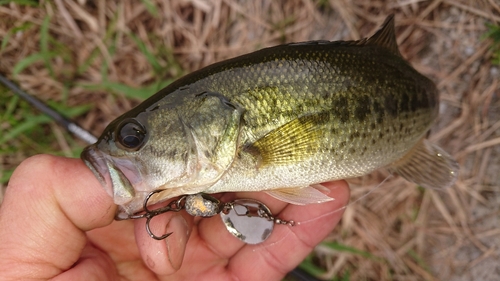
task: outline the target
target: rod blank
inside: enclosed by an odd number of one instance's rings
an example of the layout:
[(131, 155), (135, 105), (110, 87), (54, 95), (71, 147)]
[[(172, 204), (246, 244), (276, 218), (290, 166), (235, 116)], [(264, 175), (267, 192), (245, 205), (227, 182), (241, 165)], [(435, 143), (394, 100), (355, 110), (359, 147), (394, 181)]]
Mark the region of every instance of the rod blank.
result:
[(67, 118), (63, 116), (58, 112), (38, 99), (25, 92), (21, 89), (14, 83), (2, 75), (0, 73), (0, 82), (16, 94), (32, 105), (34, 107), (39, 110), (43, 113), (49, 116), (53, 119), (60, 125), (80, 139), (84, 141), (89, 144), (94, 144), (98, 139), (88, 131), (78, 125), (74, 122)]

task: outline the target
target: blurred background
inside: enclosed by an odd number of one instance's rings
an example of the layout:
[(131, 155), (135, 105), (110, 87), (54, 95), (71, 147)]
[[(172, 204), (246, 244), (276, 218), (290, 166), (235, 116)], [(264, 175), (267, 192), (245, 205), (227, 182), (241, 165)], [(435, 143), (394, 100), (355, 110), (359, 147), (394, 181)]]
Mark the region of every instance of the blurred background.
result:
[[(460, 178), (454, 186), (446, 190), (426, 190), (395, 177), (377, 186), (387, 175), (383, 170), (362, 178), (351, 179), (352, 200), (339, 226), (300, 266), (318, 278), (328, 280), (500, 280), (500, 127), (500, 2), (496, 0), (265, 0), (255, 1), (233, 0), (145, 0), (139, 1), (99, 0), (10, 1), (0, 0), (0, 73), (19, 84), (21, 88), (65, 114), (96, 135), (113, 119), (182, 75), (217, 61), (282, 43), (312, 40), (353, 40), (372, 35), (388, 14), (395, 13), (397, 38), (402, 55), (419, 71), (434, 80), (441, 94), (440, 116), (429, 137), (454, 156), (461, 165)], [(77, 158), (85, 145), (0, 85), (0, 188), (6, 188), (11, 173), (23, 159), (42, 152)]]

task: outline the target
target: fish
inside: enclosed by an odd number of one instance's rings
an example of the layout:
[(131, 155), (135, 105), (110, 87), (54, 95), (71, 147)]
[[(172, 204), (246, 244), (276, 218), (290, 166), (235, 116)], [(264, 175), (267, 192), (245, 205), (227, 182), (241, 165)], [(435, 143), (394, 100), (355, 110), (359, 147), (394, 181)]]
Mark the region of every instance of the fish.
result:
[(282, 201), (300, 205), (325, 202), (334, 200), (322, 192), (320, 183), (324, 182), (361, 176), (383, 168), (423, 187), (441, 189), (453, 185), (459, 173), (459, 165), (447, 152), (425, 138), (438, 115), (439, 93), (433, 81), (418, 72), (402, 56), (396, 43), (394, 16), (390, 14), (375, 35), (360, 40), (344, 41), (311, 41), (285, 44), (267, 48), (210, 65), (180, 78), (111, 122), (105, 129), (95, 144), (86, 147), (80, 156), (118, 206), (117, 217), (124, 218), (142, 210), (144, 199), (153, 190), (165, 190), (149, 198), (148, 204), (155, 204), (181, 195), (208, 193), (251, 191), (263, 191)]

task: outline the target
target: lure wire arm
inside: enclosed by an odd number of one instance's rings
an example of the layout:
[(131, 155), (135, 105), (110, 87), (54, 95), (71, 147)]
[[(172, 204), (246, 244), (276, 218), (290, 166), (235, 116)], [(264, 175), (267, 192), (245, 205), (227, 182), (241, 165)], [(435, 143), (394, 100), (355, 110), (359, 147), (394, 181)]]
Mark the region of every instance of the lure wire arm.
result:
[(161, 214), (172, 211), (174, 212), (178, 212), (185, 208), (185, 202), (186, 196), (182, 196), (178, 199), (171, 202), (166, 206), (159, 208), (151, 210), (148, 207), (148, 203), (152, 196), (156, 194), (164, 191), (164, 189), (158, 189), (160, 190), (155, 190), (149, 193), (144, 200), (143, 205), (143, 211), (132, 215), (129, 215), (128, 219), (135, 219), (146, 218), (146, 230), (150, 237), (156, 240), (162, 240), (166, 238), (172, 234), (172, 232), (168, 233), (158, 236), (151, 231), (150, 223), (153, 218)]
[(286, 220), (275, 217), (267, 206), (261, 202), (257, 200), (251, 199), (243, 199), (246, 201), (254, 202), (258, 207), (238, 203), (238, 200), (230, 203), (227, 203), (225, 208), (221, 211), (227, 214), (229, 209), (234, 208), (235, 204), (243, 207), (247, 210), (243, 213), (235, 212), (237, 216), (256, 217), (260, 217), (265, 219), (269, 221), (273, 221), (276, 224), (286, 225), (291, 226), (295, 226), (296, 222), (293, 220)]

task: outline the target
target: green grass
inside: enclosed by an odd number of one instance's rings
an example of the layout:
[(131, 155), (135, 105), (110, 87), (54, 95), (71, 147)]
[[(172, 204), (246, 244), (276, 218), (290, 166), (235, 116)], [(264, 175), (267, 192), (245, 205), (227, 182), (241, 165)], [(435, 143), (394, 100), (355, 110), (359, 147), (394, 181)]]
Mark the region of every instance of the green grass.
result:
[[(0, 100), (5, 102), (0, 104), (0, 126), (2, 130), (0, 137), (0, 154), (7, 159), (12, 159), (25, 158), (31, 155), (46, 153), (57, 155), (64, 155), (57, 143), (56, 138), (53, 134), (51, 127), (56, 123), (51, 118), (33, 109), (28, 103), (16, 96), (4, 87), (0, 86)], [(49, 102), (49, 105), (66, 116), (70, 118), (82, 115), (90, 109), (90, 105), (83, 105), (75, 107), (68, 107), (62, 103), (54, 102)], [(72, 157), (78, 157), (83, 147), (73, 139), (73, 136), (66, 132), (63, 136), (70, 147)], [(0, 183), (6, 183), (15, 167), (14, 163), (7, 163), (4, 161), (4, 169), (1, 174)]]
[(48, 28), (50, 21), (50, 17), (46, 16), (42, 23), (40, 27), (40, 51), (32, 54), (21, 60), (14, 66), (13, 71), (13, 75), (16, 76), (28, 67), (40, 61), (44, 63), (44, 65), (49, 71), (51, 77), (55, 78), (55, 74), (52, 65), (52, 60), (62, 53), (58, 48), (52, 48), (49, 45), (49, 41), (55, 41), (50, 37)]
[(490, 24), (486, 24), (488, 30), (487, 31), (483, 36), (483, 38), (490, 38), (493, 42), (491, 47), (492, 53), (492, 63), (499, 65), (500, 65), (500, 26), (498, 25)]
[(37, 6), (39, 5), (39, 1), (35, 0), (0, 0), (0, 5), (6, 5), (12, 3), (14, 3), (20, 5), (33, 6)]
[(144, 55), (156, 74), (160, 74), (164, 68), (160, 64), (158, 59), (157, 58), (150, 49), (148, 49), (146, 45), (144, 43), (139, 37), (132, 33), (128, 33), (127, 35), (133, 40), (139, 49), (140, 52)]
[(21, 22), (18, 26), (14, 26), (16, 27), (10, 29), (7, 33), (1, 40), (0, 48), (0, 52), (4, 51), (10, 40), (11, 36), (17, 33), (18, 32), (23, 32), (28, 30), (34, 26), (34, 24), (30, 22)]
[[(375, 256), (369, 252), (357, 249), (353, 247), (349, 246), (336, 242), (323, 242), (321, 245), (325, 246), (333, 250), (340, 252), (347, 253), (378, 261), (383, 263), (385, 262), (382, 258)], [(310, 254), (299, 266), (299, 267), (313, 276), (318, 277), (326, 273), (325, 269), (318, 265), (314, 260), (315, 256), (314, 254)], [(348, 267), (343, 270), (342, 273), (334, 277), (331, 281), (346, 281), (350, 280), (350, 271)]]
[[(327, 272), (322, 268), (317, 265), (314, 261), (314, 255), (311, 254), (305, 258), (299, 266), (299, 268), (303, 269), (305, 271), (316, 278), (320, 278), (322, 274), (323, 275)], [(345, 269), (344, 272), (333, 277), (332, 281), (349, 281), (350, 279), (350, 273), (349, 269)]]
[(370, 258), (370, 259), (382, 261), (383, 260), (378, 257), (377, 257), (366, 251), (364, 251), (336, 242), (323, 242), (322, 245), (324, 245), (332, 249), (340, 252), (344, 252), (352, 254), (361, 256), (366, 258)]
[[(22, 134), (31, 134), (42, 125), (45, 124), (54, 123), (50, 117), (34, 111), (29, 104), (21, 100), (16, 96), (11, 96), (7, 104), (5, 112), (0, 120), (1, 125), (8, 128), (0, 137), (0, 146), (4, 145), (8, 142), (17, 138)], [(87, 113), (91, 106), (89, 105), (83, 105), (72, 107), (68, 107), (63, 104), (55, 102), (47, 102), (50, 106), (65, 116), (71, 118)], [(6, 94), (5, 90), (2, 95)], [(5, 100), (9, 99), (7, 96)]]
[(427, 264), (424, 259), (413, 250), (409, 250), (408, 253), (408, 254), (420, 267), (424, 269), (428, 272), (430, 273), (432, 272), (430, 268)]
[[(83, 105), (75, 107), (68, 107), (67, 102), (72, 88), (79, 87), (85, 90), (116, 95), (121, 95), (140, 102), (169, 84), (177, 77), (183, 75), (184, 71), (175, 58), (173, 52), (164, 45), (162, 39), (153, 34), (147, 34), (150, 46), (146, 45), (133, 31), (128, 32), (125, 37), (131, 40), (151, 67), (155, 79), (139, 87), (134, 87), (108, 78), (109, 68), (108, 63), (97, 46), (91, 51), (88, 59), (80, 65), (76, 62), (73, 50), (57, 38), (50, 28), (52, 13), (47, 12), (41, 23), (25, 22), (16, 23), (0, 40), (0, 53), (4, 52), (12, 43), (13, 36), (19, 32), (36, 31), (38, 40), (36, 49), (28, 53), (11, 68), (9, 74), (15, 80), (21, 74), (29, 74), (32, 67), (43, 68), (47, 69), (50, 78), (63, 84), (62, 90), (57, 97), (51, 97), (58, 102), (47, 102), (54, 108), (68, 118), (76, 118), (86, 113), (91, 109), (91, 105)], [(56, 155), (63, 155), (53, 133), (54, 122), (47, 116), (35, 110), (27, 103), (0, 85), (0, 128), (2, 132), (0, 136), (0, 156), (5, 158), (0, 175), (0, 182), (7, 182), (13, 170), (19, 161), (32, 155), (42, 153), (48, 153)], [(103, 41), (112, 60), (119, 49), (119, 35), (116, 27), (118, 14), (107, 23)], [(89, 83), (79, 82), (74, 78), (85, 76), (90, 67), (96, 64), (97, 60), (101, 61), (100, 69), (101, 75), (101, 82)], [(70, 147), (72, 157), (78, 157), (83, 147), (82, 143), (75, 140), (67, 131), (63, 136)], [(142, 4), (153, 17), (158, 16), (158, 9), (151, 0), (142, 0)], [(19, 5), (38, 5), (36, 1), (0, 1), (0, 6), (13, 2)], [(64, 68), (56, 68), (57, 63), (63, 60)], [(53, 4), (49, 3), (39, 9), (45, 9)]]
[(98, 84), (81, 84), (82, 87), (89, 90), (108, 90), (118, 94), (122, 94), (126, 97), (131, 99), (135, 99), (141, 101), (147, 98), (159, 90), (163, 88), (173, 81), (170, 79), (163, 81), (155, 82), (151, 84), (141, 87), (137, 88), (126, 85), (125, 84), (108, 81), (103, 82)]
[(158, 17), (158, 12), (157, 8), (155, 4), (149, 0), (141, 0), (141, 1), (146, 8), (149, 13), (154, 17)]

